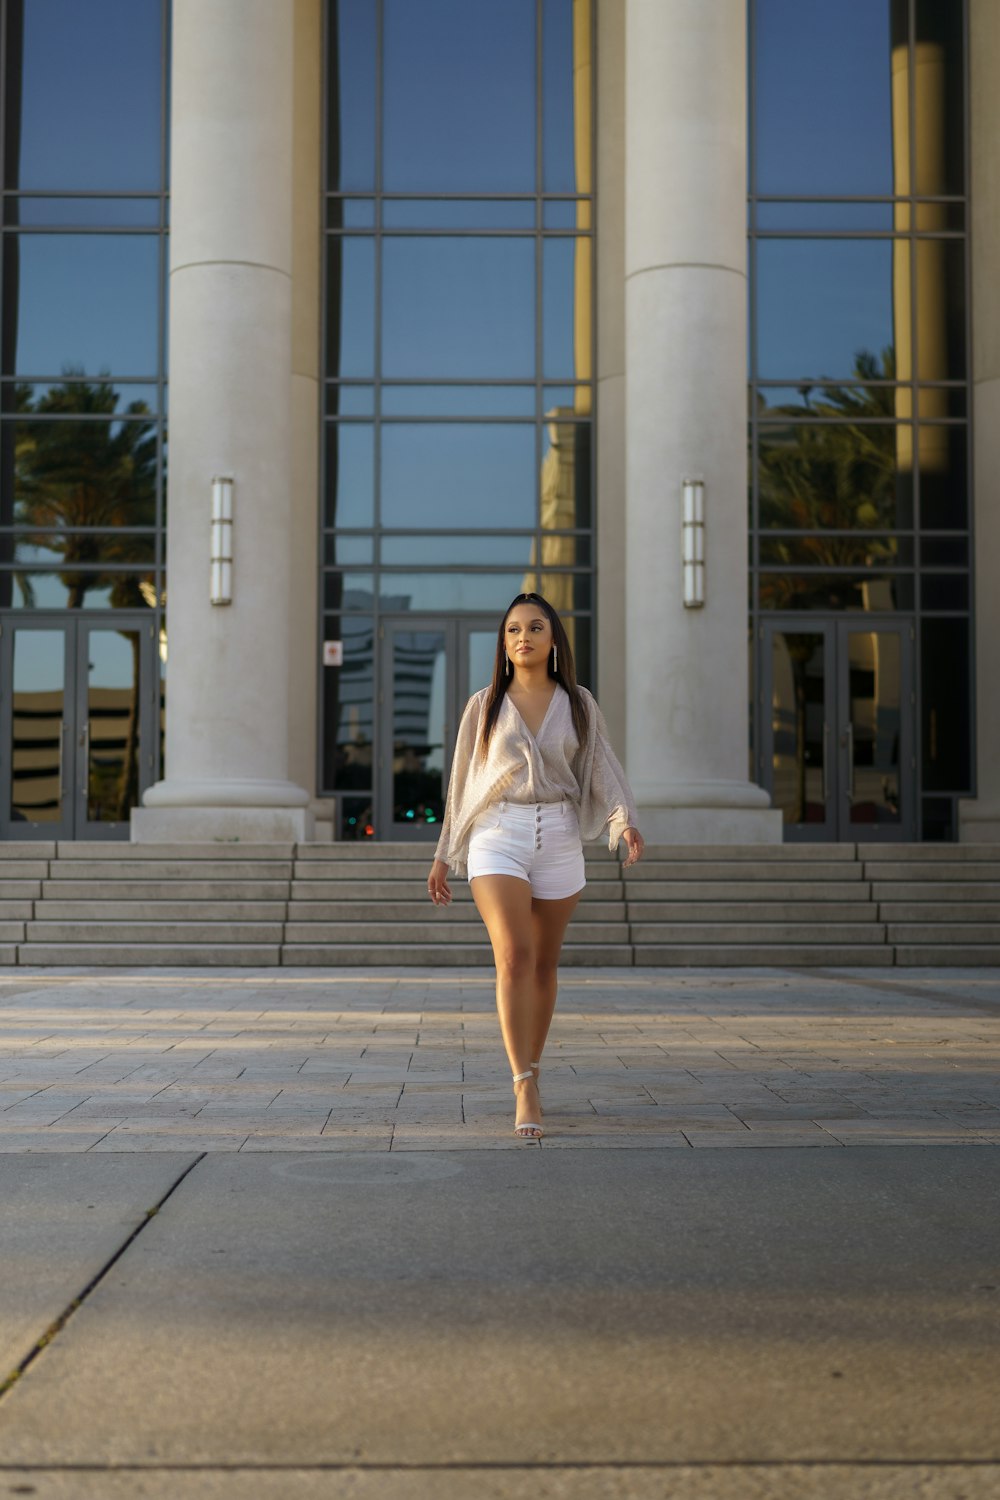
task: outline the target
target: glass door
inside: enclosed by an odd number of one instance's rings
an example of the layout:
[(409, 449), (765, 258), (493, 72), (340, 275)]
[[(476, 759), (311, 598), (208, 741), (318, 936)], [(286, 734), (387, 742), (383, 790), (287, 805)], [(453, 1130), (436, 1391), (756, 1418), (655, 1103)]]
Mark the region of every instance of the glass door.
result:
[(413, 615), (385, 620), (380, 628), (381, 672), (378, 766), (379, 805), (376, 811), (376, 836), (387, 840), (436, 842), (443, 815), (455, 736), (462, 711), (470, 695), (492, 680), (497, 631), (497, 620), (449, 619)]
[(155, 778), (154, 727), (156, 673), (153, 628), (147, 617), (117, 614), (111, 617), (33, 618), (30, 623), (6, 620), (0, 628), (0, 837), (11, 839), (128, 838), (131, 809)]
[(909, 622), (887, 623), (852, 618), (829, 619), (784, 617), (761, 625), (760, 778), (783, 815), (785, 841), (904, 841), (915, 837), (915, 769), (913, 742), (912, 631)]

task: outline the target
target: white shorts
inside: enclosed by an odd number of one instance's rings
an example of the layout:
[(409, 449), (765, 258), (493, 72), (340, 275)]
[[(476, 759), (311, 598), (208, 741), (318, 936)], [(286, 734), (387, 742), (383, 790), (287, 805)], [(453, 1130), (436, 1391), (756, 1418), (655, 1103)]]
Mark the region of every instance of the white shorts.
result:
[(485, 875), (510, 875), (530, 882), (532, 897), (545, 900), (563, 899), (579, 892), (585, 885), (584, 856), (575, 806), (568, 801), (522, 805), (502, 801), (488, 807), (476, 820), (470, 837), (468, 855), (468, 880)]

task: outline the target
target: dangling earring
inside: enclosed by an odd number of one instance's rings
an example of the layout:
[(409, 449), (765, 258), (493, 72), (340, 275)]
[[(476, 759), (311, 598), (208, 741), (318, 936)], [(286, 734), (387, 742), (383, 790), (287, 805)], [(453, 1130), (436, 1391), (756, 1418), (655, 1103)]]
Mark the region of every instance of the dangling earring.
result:
[(557, 647), (554, 643), (553, 648), (553, 675), (557, 674), (558, 670)]
[(511, 663), (509, 655), (506, 658), (506, 668), (505, 675), (509, 677), (511, 673)]

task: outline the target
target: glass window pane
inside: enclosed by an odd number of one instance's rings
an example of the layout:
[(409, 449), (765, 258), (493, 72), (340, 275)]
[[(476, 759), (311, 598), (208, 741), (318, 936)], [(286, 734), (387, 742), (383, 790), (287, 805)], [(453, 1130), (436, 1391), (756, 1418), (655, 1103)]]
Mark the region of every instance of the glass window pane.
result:
[(574, 200), (560, 200), (546, 201), (543, 206), (543, 225), (545, 229), (562, 230), (572, 230), (581, 227), (578, 220), (578, 203)]
[[(591, 523), (592, 466), (591, 461), (591, 423), (567, 419), (558, 420), (558, 407), (546, 413), (548, 419), (543, 432), (543, 453), (540, 500), (540, 524), (544, 530), (560, 530), (589, 527)], [(550, 549), (542, 542), (549, 562), (556, 562), (562, 543), (553, 543)]]
[(589, 237), (568, 237), (545, 240), (543, 252), (543, 307), (544, 379), (588, 381), (591, 377), (592, 278), (592, 243)]
[(15, 564), (26, 567), (43, 567), (55, 565), (66, 571), (79, 567), (106, 564), (112, 567), (127, 563), (155, 564), (156, 533), (75, 531), (51, 534), (43, 533), (15, 534), (8, 540), (14, 545), (4, 549), (4, 557)]
[(375, 607), (374, 581), (371, 572), (342, 572), (331, 570), (323, 575), (323, 606), (325, 610), (337, 613), (344, 611), (355, 613), (368, 613)]
[(414, 566), (479, 565), (525, 569), (534, 564), (535, 537), (531, 534), (516, 536), (498, 536), (486, 534), (472, 536), (411, 534), (404, 536), (383, 535), (381, 543), (381, 560), (385, 565)]
[(469, 200), (385, 199), (382, 206), (383, 226), (387, 229), (534, 229), (536, 220), (535, 200)]
[(325, 487), (326, 498), (324, 523), (327, 527), (370, 528), (374, 523), (374, 428), (368, 423), (330, 423), (327, 431)]
[(59, 382), (29, 382), (8, 380), (0, 384), (0, 407), (5, 415), (16, 413), (86, 414), (113, 411), (122, 416), (152, 414), (157, 412), (160, 399), (160, 387), (154, 383), (97, 380), (92, 382), (66, 379)]
[[(900, 88), (899, 64), (907, 55), (894, 52), (897, 43), (906, 44), (905, 8), (892, 7), (889, 0), (795, 0), (757, 0), (755, 7), (755, 123), (757, 190), (763, 193), (885, 195), (909, 190), (894, 187), (893, 132), (893, 87)], [(893, 32), (890, 13), (894, 9), (904, 15), (903, 29)]]
[(430, 237), (387, 239), (383, 247), (382, 361), (385, 377), (517, 379), (535, 376), (534, 243), (531, 239), (491, 239)]
[(158, 369), (159, 239), (151, 235), (9, 235), (4, 242), (5, 288), (3, 327), (3, 374), (56, 375), (64, 373), (156, 376)]
[(324, 559), (327, 566), (346, 566), (371, 565), (374, 560), (374, 543), (371, 535), (363, 536), (336, 534), (328, 535), (324, 539)]
[(161, 205), (159, 198), (78, 198), (65, 197), (43, 198), (24, 197), (6, 200), (4, 207), (4, 221), (6, 225), (70, 228), (159, 228)]
[[(385, 611), (419, 610), (423, 612), (446, 611), (502, 611), (519, 592), (540, 591), (560, 610), (589, 607), (590, 574), (565, 575), (565, 586), (560, 575), (513, 571), (497, 573), (474, 572), (464, 573), (382, 573), (380, 584), (380, 606)], [(540, 583), (543, 576), (547, 586), (542, 590)]]
[(759, 608), (766, 610), (820, 610), (882, 612), (914, 609), (913, 575), (903, 573), (895, 575), (825, 575), (819, 572), (795, 574), (762, 572), (759, 576)]
[(502, 6), (470, 5), (467, 0), (384, 0), (384, 186), (390, 192), (529, 192), (535, 189), (535, 26), (535, 0), (506, 0)]
[(759, 541), (759, 561), (762, 566), (787, 566), (791, 568), (824, 567), (829, 568), (852, 567), (856, 569), (898, 567), (913, 567), (913, 538), (885, 536), (860, 536), (848, 537), (828, 535), (801, 537), (777, 537), (762, 535)]
[(928, 611), (966, 611), (969, 607), (969, 580), (966, 574), (924, 574), (921, 580), (921, 609)]
[(916, 124), (915, 191), (922, 194), (965, 193), (965, 153), (964, 130), (965, 114), (963, 5), (937, 0), (915, 0), (917, 59), (914, 94)]
[(13, 822), (54, 823), (62, 819), (62, 792), (64, 767), (65, 635), (63, 630), (16, 629), (13, 640), (13, 670), (10, 816)]
[(824, 634), (774, 631), (771, 640), (771, 681), (772, 803), (782, 811), (784, 825), (825, 824), (827, 815), (825, 789), (828, 771), (824, 772), (826, 705)]
[(24, 569), (16, 571), (0, 570), (0, 608), (51, 609), (145, 609), (157, 598), (156, 575), (152, 570), (130, 573), (99, 569), (84, 571), (61, 570), (57, 573)]
[(890, 232), (901, 225), (894, 218), (894, 209), (892, 203), (844, 203), (812, 202), (799, 200), (792, 202), (757, 202), (756, 207), (756, 226), (758, 230), (815, 231), (881, 230)]
[(915, 309), (918, 378), (924, 380), (964, 379), (966, 375), (965, 320), (965, 246), (963, 240), (916, 240), (915, 247), (917, 283)]
[[(0, 439), (0, 469), (4, 481), (0, 489), (0, 522), (43, 528), (80, 527), (152, 526), (156, 525), (157, 462), (157, 424), (153, 421), (18, 421), (4, 422)], [(99, 410), (100, 386), (73, 386), (71, 392), (82, 408), (87, 397)]]
[(460, 521), (463, 527), (533, 528), (536, 519), (535, 428), (527, 423), (403, 424), (388, 424), (382, 429), (381, 524), (392, 528), (422, 526), (449, 530)]
[(326, 297), (327, 301), (326, 372), (329, 378), (371, 378), (374, 372), (375, 326), (375, 257), (374, 240), (367, 237), (330, 236), (328, 245)]
[(967, 397), (967, 386), (922, 387), (917, 390), (918, 413), (922, 420), (929, 420), (966, 417), (968, 404)]
[(374, 387), (370, 385), (356, 386), (331, 383), (326, 386), (326, 410), (328, 416), (374, 416), (375, 407)]
[(92, 822), (125, 822), (139, 799), (140, 714), (139, 707), (140, 635), (137, 630), (89, 630), (87, 637), (87, 819)]
[(382, 390), (382, 413), (384, 417), (414, 417), (513, 416), (533, 418), (536, 408), (536, 390), (534, 385), (517, 386), (483, 385), (383, 385)]
[(926, 529), (963, 530), (968, 523), (968, 430), (964, 424), (937, 425), (921, 424), (917, 429), (920, 490), (920, 512), (921, 526)]
[(5, 187), (38, 190), (154, 190), (160, 187), (162, 20), (160, 0), (26, 0), (23, 5), (7, 6), (7, 68), (14, 85), (7, 87)]
[(923, 537), (920, 545), (921, 559), (923, 566), (938, 567), (967, 567), (969, 560), (969, 537), (957, 537), (928, 535)]
[(921, 698), (923, 765), (923, 791), (969, 791), (971, 783), (970, 623), (967, 619), (939, 618), (921, 620)]
[[(781, 426), (763, 425), (759, 431), (758, 483), (761, 527), (873, 531), (910, 528), (913, 524), (913, 478), (912, 429), (908, 424), (868, 423), (863, 425), (798, 423)], [(892, 390), (870, 393), (877, 400), (894, 397)]]
[(371, 617), (329, 614), (324, 618), (324, 641), (341, 641), (343, 650), (342, 666), (323, 667), (323, 762), (322, 789), (369, 789), (372, 784), (374, 725), (374, 626)]
[[(909, 297), (899, 287), (894, 301), (893, 248), (891, 241), (759, 240), (757, 247), (756, 279), (758, 375), (762, 378), (799, 382), (810, 378), (894, 378), (895, 367), (891, 359), (898, 313), (909, 327)], [(859, 359), (862, 350), (869, 364)], [(882, 351), (890, 350), (888, 362)]]
[(373, 189), (375, 181), (376, 8), (371, 0), (337, 0), (328, 9), (328, 53), (327, 66), (328, 112), (327, 166), (329, 191)]
[(327, 199), (327, 228), (331, 230), (374, 228), (376, 221), (375, 198), (343, 198), (333, 195)]
[(590, 193), (591, 189), (591, 111), (592, 89), (591, 47), (591, 0), (543, 0), (543, 34), (542, 55), (543, 77), (543, 177), (545, 191)]
[(851, 724), (849, 782), (849, 822), (853, 825), (893, 825), (901, 822), (900, 773), (901, 712), (903, 696), (901, 635), (896, 630), (849, 630), (847, 636), (848, 719)]
[(442, 820), (447, 787), (445, 773), (448, 656), (446, 632), (442, 629), (408, 630), (397, 625), (391, 628), (391, 657), (389, 695), (391, 707), (390, 740), (392, 759), (391, 819), (393, 824), (436, 824)]

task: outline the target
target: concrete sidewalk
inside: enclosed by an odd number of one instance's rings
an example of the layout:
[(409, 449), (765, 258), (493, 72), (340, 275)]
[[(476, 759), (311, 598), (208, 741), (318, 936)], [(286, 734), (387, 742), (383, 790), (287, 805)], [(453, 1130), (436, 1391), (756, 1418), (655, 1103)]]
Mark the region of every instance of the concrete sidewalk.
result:
[(669, 971), (566, 974), (543, 1070), (546, 1138), (518, 1143), (488, 976), (480, 972), (0, 974), (0, 1382), (0, 1497), (350, 1497), (394, 1500), (520, 1497), (838, 1500), (919, 1496), (995, 1500), (1000, 1487), (1000, 973), (983, 971)]

